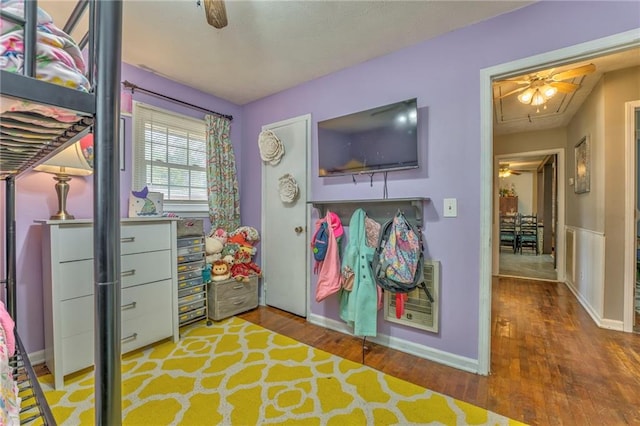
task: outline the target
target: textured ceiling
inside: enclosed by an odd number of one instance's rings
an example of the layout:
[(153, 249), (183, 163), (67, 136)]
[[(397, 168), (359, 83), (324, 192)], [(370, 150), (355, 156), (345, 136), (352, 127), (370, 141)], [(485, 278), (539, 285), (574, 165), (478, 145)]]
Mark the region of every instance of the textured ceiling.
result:
[[(226, 7), (229, 25), (222, 29), (215, 29), (207, 24), (203, 7), (195, 0), (125, 0), (123, 11), (123, 60), (132, 65), (140, 67), (235, 103), (241, 105), (436, 36), (529, 5), (531, 1), (250, 1), (226, 0)], [(67, 0), (40, 0), (39, 4), (53, 16), (56, 23), (62, 27), (75, 2)], [(81, 26), (72, 35), (79, 41), (85, 29)]]

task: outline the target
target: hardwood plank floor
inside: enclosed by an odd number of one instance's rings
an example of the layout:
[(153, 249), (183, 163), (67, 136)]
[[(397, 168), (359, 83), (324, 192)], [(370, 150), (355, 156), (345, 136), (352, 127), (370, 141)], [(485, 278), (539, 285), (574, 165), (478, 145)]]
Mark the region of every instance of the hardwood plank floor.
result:
[[(482, 376), (465, 372), (368, 342), (365, 354), (365, 364), (391, 375), (532, 425), (640, 425), (640, 335), (599, 329), (565, 285), (561, 283), (500, 277), (493, 280), (491, 376)], [(247, 320), (315, 347), (357, 362), (362, 362), (362, 339), (308, 324), (305, 319), (270, 307), (261, 307), (238, 316)]]

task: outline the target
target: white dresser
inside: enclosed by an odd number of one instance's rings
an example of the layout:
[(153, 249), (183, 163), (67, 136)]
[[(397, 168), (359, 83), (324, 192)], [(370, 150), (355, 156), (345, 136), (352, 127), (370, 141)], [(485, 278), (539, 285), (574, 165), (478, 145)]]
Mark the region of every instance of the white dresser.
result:
[[(64, 376), (93, 365), (94, 361), (94, 292), (93, 229), (91, 220), (42, 221), (43, 281), (43, 296), (45, 331), (45, 355), (46, 365), (53, 375), (55, 388), (60, 389), (64, 384)], [(122, 352), (125, 353), (169, 337), (175, 342), (179, 340), (178, 321), (176, 249), (176, 226), (174, 220), (162, 218), (121, 219), (121, 326)]]

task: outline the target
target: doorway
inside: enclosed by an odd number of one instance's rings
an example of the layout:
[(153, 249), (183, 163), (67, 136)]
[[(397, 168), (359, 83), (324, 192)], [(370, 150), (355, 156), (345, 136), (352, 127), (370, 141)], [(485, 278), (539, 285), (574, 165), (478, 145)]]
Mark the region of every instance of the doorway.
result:
[[(557, 221), (558, 215), (564, 216), (564, 212), (558, 210), (557, 194), (558, 168), (565, 165), (557, 160), (563, 149), (496, 155), (497, 169), (496, 197), (498, 201), (497, 224), (499, 236), (495, 258), (498, 264), (494, 271), (494, 275), (522, 278), (529, 278), (557, 282), (557, 257), (555, 253)], [(512, 219), (515, 224), (516, 237), (512, 248), (509, 244), (503, 244), (503, 222), (508, 224)], [(524, 232), (528, 240), (523, 245), (521, 239)], [(494, 145), (494, 151), (499, 151), (499, 147)], [(505, 237), (509, 237), (508, 229)], [(524, 222), (526, 227), (520, 226)]]
[[(495, 79), (511, 77), (540, 69), (544, 65), (554, 66), (564, 62), (584, 60), (622, 51), (640, 45), (636, 32), (628, 31), (619, 34), (499, 65), (481, 70), (481, 154), (481, 218), (480, 239), (481, 243), (480, 276), (480, 299), (478, 363), (479, 373), (486, 374), (490, 373), (491, 333), (491, 302), (492, 272), (497, 270), (496, 250), (494, 242), (499, 237), (496, 217), (497, 210), (494, 189), (496, 185), (494, 173), (495, 167), (493, 148), (493, 90), (492, 83)], [(565, 281), (565, 230), (564, 217), (558, 215), (557, 231), (555, 241), (555, 254), (557, 258), (558, 281)], [(559, 173), (558, 203), (564, 202), (564, 188), (565, 176)], [(564, 159), (559, 159), (559, 163), (564, 163)]]

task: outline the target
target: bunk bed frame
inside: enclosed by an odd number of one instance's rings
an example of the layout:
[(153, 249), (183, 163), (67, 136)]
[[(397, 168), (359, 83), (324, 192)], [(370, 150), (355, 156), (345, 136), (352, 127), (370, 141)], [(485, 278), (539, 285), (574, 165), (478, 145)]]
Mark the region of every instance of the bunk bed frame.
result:
[(88, 44), (88, 78), (93, 90), (87, 93), (35, 79), (36, 57), (37, 0), (25, 0), (24, 18), (2, 12), (2, 18), (20, 25), (24, 30), (24, 69), (22, 74), (0, 71), (0, 97), (52, 106), (75, 112), (81, 118), (51, 140), (40, 144), (31, 143), (21, 152), (0, 152), (0, 180), (5, 180), (6, 214), (6, 298), (7, 310), (16, 323), (15, 331), (17, 343), (16, 355), (12, 361), (15, 368), (15, 377), (19, 379), (19, 388), (30, 395), (20, 394), (24, 401), (21, 422), (29, 422), (39, 418), (46, 424), (56, 424), (18, 334), (18, 322), (16, 292), (18, 280), (16, 266), (16, 227), (15, 204), (16, 178), (78, 140), (93, 125), (94, 141), (94, 182), (93, 186), (94, 230), (95, 344), (95, 420), (98, 425), (121, 425), (120, 309), (114, 308), (120, 306), (120, 212), (118, 146), (119, 123), (122, 14), (122, 0), (79, 0), (63, 30), (69, 33), (89, 6), (89, 32), (80, 43), (81, 48)]

